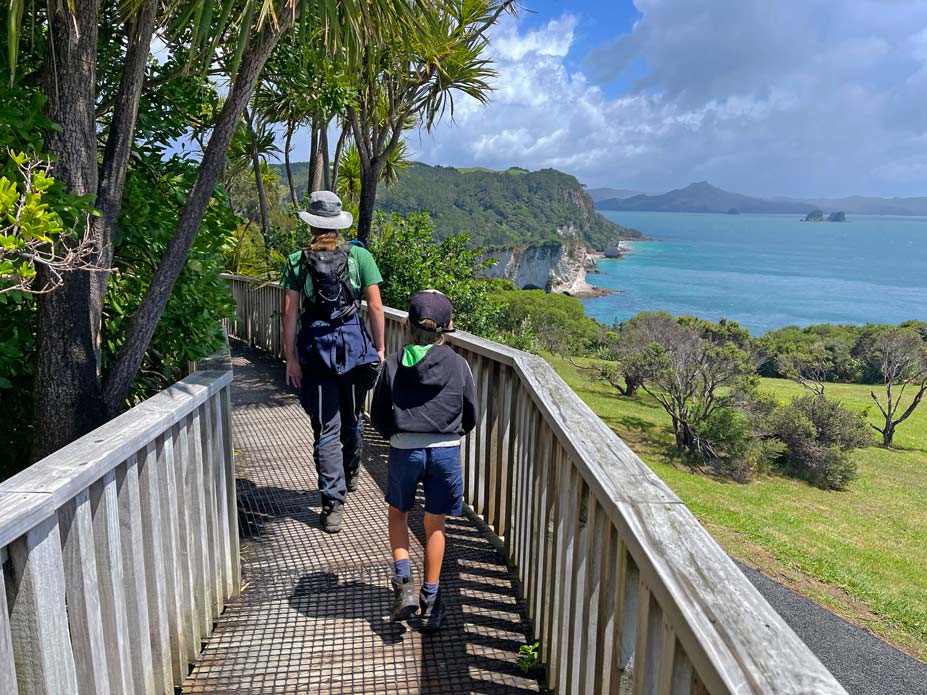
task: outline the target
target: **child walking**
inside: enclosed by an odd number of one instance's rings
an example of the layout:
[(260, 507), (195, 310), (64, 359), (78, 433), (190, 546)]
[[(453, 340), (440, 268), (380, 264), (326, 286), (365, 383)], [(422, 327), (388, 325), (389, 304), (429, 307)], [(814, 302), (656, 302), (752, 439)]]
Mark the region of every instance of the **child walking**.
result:
[[(397, 353), (389, 355), (374, 395), (371, 410), (371, 420), (377, 431), (390, 440), (387, 491), (389, 537), (394, 562), (392, 620), (407, 620), (420, 608), (421, 631), (434, 633), (446, 622), (446, 610), (441, 599), (439, 582), (445, 547), (445, 515), (461, 515), (463, 486), (460, 458), (461, 437), (471, 431), (476, 423), (475, 385), (468, 363), (445, 343), (445, 334), (453, 332), (453, 308), (449, 297), (433, 289), (414, 294), (409, 309), (410, 343)], [(426, 540), (423, 584), (417, 602), (410, 563), (407, 514), (413, 508), (419, 481), (423, 485), (425, 501), (424, 525)]]

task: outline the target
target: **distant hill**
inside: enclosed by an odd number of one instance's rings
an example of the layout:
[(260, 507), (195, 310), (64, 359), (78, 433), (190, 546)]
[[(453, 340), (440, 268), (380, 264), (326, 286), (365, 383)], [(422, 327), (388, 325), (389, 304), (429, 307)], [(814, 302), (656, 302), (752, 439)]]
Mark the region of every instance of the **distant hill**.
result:
[[(607, 210), (661, 211), (669, 212), (754, 213), (806, 214), (813, 210), (840, 211), (851, 214), (927, 216), (927, 197), (887, 198), (856, 196), (842, 198), (800, 199), (783, 197), (761, 198), (729, 192), (705, 182), (700, 182), (659, 195), (636, 195), (631, 197), (620, 195), (595, 199), (596, 209)], [(617, 189), (595, 189), (600, 190), (621, 190)]]
[(681, 189), (676, 189), (660, 195), (639, 195), (628, 198), (613, 198), (596, 203), (597, 208), (603, 210), (679, 212), (716, 213), (791, 213), (806, 214), (816, 206), (806, 202), (787, 200), (768, 200), (725, 191), (706, 182), (698, 182)]
[(586, 191), (595, 203), (602, 201), (615, 198), (620, 199), (624, 199), (644, 194), (641, 191), (628, 189), (602, 188), (591, 188)]
[(577, 178), (552, 169), (533, 171), (517, 168), (499, 172), (485, 169), (463, 169), (414, 163), (401, 173), (398, 183), (388, 187), (382, 186), (378, 189), (377, 209), (390, 213), (406, 214), (427, 209), (432, 215), (439, 238), (469, 232), (474, 246), (483, 248), (518, 247), (557, 240), (574, 239), (585, 242), (594, 249), (601, 250), (616, 239), (638, 237), (641, 233), (617, 225), (596, 212), (592, 199)]

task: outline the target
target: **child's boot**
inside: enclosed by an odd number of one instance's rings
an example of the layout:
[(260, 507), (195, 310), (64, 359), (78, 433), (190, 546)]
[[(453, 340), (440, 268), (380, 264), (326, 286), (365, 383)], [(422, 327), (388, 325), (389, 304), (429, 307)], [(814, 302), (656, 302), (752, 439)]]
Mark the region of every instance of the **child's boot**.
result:
[(414, 584), (411, 575), (405, 576), (394, 575), (391, 581), (393, 589), (394, 595), (391, 607), (390, 619), (393, 621), (400, 621), (409, 619), (416, 612), (417, 606), (414, 588)]
[(438, 631), (446, 622), (446, 610), (441, 599), (440, 589), (434, 594), (429, 596), (422, 592), (419, 599), (421, 627), (420, 628), (422, 632), (429, 633)]

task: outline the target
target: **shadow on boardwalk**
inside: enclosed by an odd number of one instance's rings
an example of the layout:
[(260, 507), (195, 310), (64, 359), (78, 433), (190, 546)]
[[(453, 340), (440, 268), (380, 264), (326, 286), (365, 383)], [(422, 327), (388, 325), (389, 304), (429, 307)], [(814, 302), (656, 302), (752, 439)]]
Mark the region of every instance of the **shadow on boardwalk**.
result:
[[(528, 625), (504, 561), (476, 527), (464, 518), (448, 520), (448, 543), (441, 588), (448, 607), (448, 626), (436, 635), (424, 636), (411, 625), (388, 622), (391, 564), (386, 527), (384, 495), (387, 445), (369, 433), (359, 489), (348, 497), (344, 531), (331, 537), (322, 532), (318, 520), (320, 503), (310, 459), (311, 439), (308, 420), (294, 396), (283, 390), (283, 366), (261, 353), (236, 347), (233, 399), (239, 518), (242, 540), (243, 594), (228, 606), (183, 688), (183, 693), (424, 693), (539, 693), (539, 683), (525, 677), (517, 666), (517, 649), (526, 641)], [(413, 564), (420, 583), (423, 536), (421, 508), (410, 516)]]

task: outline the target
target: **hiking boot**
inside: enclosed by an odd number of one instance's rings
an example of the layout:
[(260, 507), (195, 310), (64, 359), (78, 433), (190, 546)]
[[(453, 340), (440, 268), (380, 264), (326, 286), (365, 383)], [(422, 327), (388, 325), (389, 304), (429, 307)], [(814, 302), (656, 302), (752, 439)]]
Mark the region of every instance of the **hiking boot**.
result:
[(346, 483), (347, 491), (350, 492), (354, 492), (358, 489), (359, 474), (359, 470), (352, 472), (348, 474)]
[(433, 597), (427, 598), (424, 594), (420, 594), (419, 601), (421, 626), (420, 630), (425, 633), (432, 633), (437, 631), (445, 625), (447, 619), (446, 610), (441, 599), (440, 590)]
[(391, 580), (394, 595), (391, 607), (390, 620), (394, 621), (400, 621), (407, 620), (414, 615), (418, 606), (414, 591), (414, 584), (411, 576), (401, 577), (394, 575)]
[(334, 500), (330, 500), (327, 514), (323, 506), (322, 525), (324, 531), (332, 534), (337, 533), (341, 530), (344, 508), (344, 503)]

